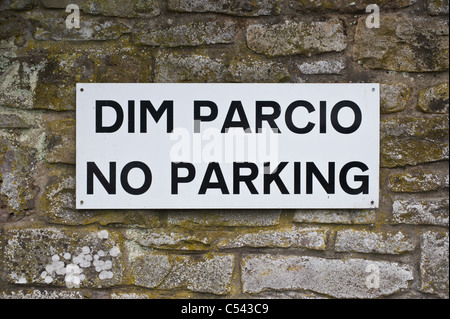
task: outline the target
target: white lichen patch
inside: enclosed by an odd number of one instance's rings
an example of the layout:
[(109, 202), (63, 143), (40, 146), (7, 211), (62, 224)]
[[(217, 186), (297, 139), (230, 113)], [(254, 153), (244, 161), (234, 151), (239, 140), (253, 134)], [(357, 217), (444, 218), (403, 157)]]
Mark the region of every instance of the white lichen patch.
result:
[[(113, 260), (109, 258), (117, 257), (120, 253), (120, 248), (115, 246), (107, 252), (99, 249), (96, 253), (89, 246), (84, 246), (76, 250), (82, 251), (78, 254), (73, 254), (66, 252), (61, 253), (60, 255), (56, 254), (52, 255), (51, 262), (45, 266), (45, 270), (41, 273), (40, 278), (47, 284), (54, 282), (58, 276), (64, 276), (64, 281), (67, 288), (80, 288), (81, 284), (86, 278), (84, 272), (93, 267), (98, 274), (98, 278), (101, 280), (111, 279), (115, 276), (112, 270), (113, 266)], [(105, 239), (109, 236), (105, 230), (99, 237)]]

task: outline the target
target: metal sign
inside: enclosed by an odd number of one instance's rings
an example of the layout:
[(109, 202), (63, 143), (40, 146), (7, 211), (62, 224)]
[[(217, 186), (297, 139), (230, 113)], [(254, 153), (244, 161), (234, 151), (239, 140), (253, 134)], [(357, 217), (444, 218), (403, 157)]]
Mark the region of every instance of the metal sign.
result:
[(250, 208), (255, 209), (292, 208), (378, 208), (379, 186), (379, 84), (103, 84), (77, 84), (76, 199), (78, 209), (215, 208)]

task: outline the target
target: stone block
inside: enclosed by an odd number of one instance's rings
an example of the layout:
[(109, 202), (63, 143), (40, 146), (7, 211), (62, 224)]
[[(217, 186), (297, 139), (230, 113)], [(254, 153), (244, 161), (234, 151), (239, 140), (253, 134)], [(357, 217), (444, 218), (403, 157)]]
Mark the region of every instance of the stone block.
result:
[(326, 52), (339, 52), (344, 51), (347, 45), (342, 22), (336, 19), (332, 19), (324, 22), (299, 22), (289, 21), (279, 24), (257, 24), (251, 25), (247, 28), (246, 37), (247, 44), (250, 49), (259, 54), (263, 54), (269, 57), (295, 55), (299, 54), (309, 56)]
[(233, 43), (235, 34), (235, 24), (233, 23), (220, 21), (207, 22), (199, 21), (186, 24), (182, 24), (175, 26), (171, 26), (164, 29), (156, 29), (144, 30), (136, 33), (136, 43), (142, 45), (165, 47), (196, 46), (207, 44), (220, 44)]
[(381, 167), (396, 167), (445, 160), (449, 158), (448, 129), (448, 118), (445, 116), (439, 116), (431, 118), (408, 117), (399, 117), (382, 120), (380, 124), (381, 142), (380, 150), (381, 154), (381, 158), (380, 163)]
[(396, 255), (411, 252), (416, 248), (416, 243), (413, 238), (401, 232), (377, 232), (353, 230), (347, 230), (343, 231), (338, 231), (336, 236), (335, 251), (342, 252), (357, 252), (371, 254), (373, 253), (378, 254), (392, 254)]
[(405, 84), (400, 82), (390, 84), (382, 83), (381, 86), (381, 90), (380, 113), (392, 113), (401, 111), (405, 109), (407, 105), (410, 96), (411, 90), (409, 86)]
[(445, 83), (442, 83), (428, 88), (420, 91), (418, 97), (418, 108), (422, 111), (426, 113), (438, 113), (444, 114), (449, 112), (449, 82)]
[(11, 229), (6, 232), (7, 244), (5, 248), (5, 254), (4, 266), (10, 283), (19, 285), (23, 284), (44, 285), (72, 288), (88, 287), (90, 288), (109, 287), (122, 283), (123, 269), (122, 254), (120, 244), (120, 237), (117, 233), (109, 231), (88, 231), (78, 230), (73, 232), (51, 227), (45, 228)]
[(448, 49), (449, 33), (449, 26), (448, 21), (426, 18), (399, 16), (387, 14), (380, 15), (380, 28), (367, 28), (365, 17), (359, 18), (355, 38), (355, 44), (353, 48), (353, 57), (365, 67), (371, 69), (381, 69), (408, 72), (437, 72), (449, 70), (449, 53)]
[(259, 1), (243, 0), (168, 0), (167, 6), (169, 10), (180, 12), (194, 12), (203, 13), (208, 12), (225, 14), (235, 16), (263, 16), (275, 14), (280, 14), (280, 0), (261, 0)]
[(428, 293), (441, 295), (441, 296), (448, 299), (449, 293), (449, 238), (448, 233), (428, 231), (422, 235), (421, 257), (420, 262), (421, 284), (420, 290)]
[(449, 226), (449, 199), (432, 199), (422, 200), (412, 198), (414, 199), (396, 199), (393, 204), (393, 223), (398, 224), (421, 225), (426, 225)]
[(242, 262), (242, 280), (244, 293), (259, 293), (265, 290), (281, 291), (286, 290), (306, 290), (337, 298), (376, 298), (390, 295), (407, 290), (413, 278), (413, 273), (410, 266), (393, 262), (356, 259), (329, 259), (317, 257), (295, 256), (286, 255), (282, 256), (264, 255), (244, 255)]

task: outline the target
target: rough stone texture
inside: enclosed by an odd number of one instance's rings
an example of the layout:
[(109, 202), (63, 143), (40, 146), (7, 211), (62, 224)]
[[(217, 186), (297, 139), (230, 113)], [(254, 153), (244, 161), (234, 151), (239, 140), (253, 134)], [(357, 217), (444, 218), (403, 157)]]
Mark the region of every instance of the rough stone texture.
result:
[(325, 250), (326, 246), (327, 234), (326, 230), (324, 230), (317, 228), (294, 228), (290, 229), (282, 229), (274, 231), (271, 230), (267, 231), (259, 231), (255, 233), (248, 233), (241, 235), (236, 235), (234, 238), (223, 240), (217, 244), (219, 248), (257, 247), (281, 247), (285, 248), (292, 247), (299, 247), (320, 250)]
[(428, 293), (437, 293), (442, 295), (447, 298), (449, 297), (449, 237), (448, 233), (439, 233), (430, 231), (423, 234), (422, 237), (422, 251), (420, 264), (421, 276), (421, 290)]
[(381, 167), (392, 167), (410, 165), (415, 165), (422, 163), (444, 160), (449, 158), (448, 130), (448, 117), (444, 116), (429, 118), (405, 117), (392, 118), (381, 121), (381, 144), (380, 148), (381, 156)]
[(67, 29), (65, 22), (66, 15), (58, 12), (51, 15), (49, 14), (44, 15), (40, 13), (33, 14), (31, 17), (32, 21), (37, 24), (34, 33), (34, 38), (41, 41), (48, 40), (63, 40), (76, 41), (97, 40), (101, 41), (110, 40), (116, 40), (122, 35), (130, 32), (130, 27), (123, 23), (100, 17), (87, 17), (80, 20), (80, 29), (75, 28)]
[(195, 54), (191, 55), (182, 55), (170, 53), (161, 53), (156, 57), (155, 68), (155, 82), (225, 82), (225, 77), (226, 67), (221, 59), (212, 58), (204, 55)]
[[(407, 289), (413, 277), (412, 271), (408, 266), (395, 263), (374, 261), (358, 259), (349, 259), (345, 260), (320, 258), (316, 257), (294, 256), (248, 255), (243, 258), (242, 269), (243, 291), (249, 293), (257, 293), (269, 289), (279, 290), (288, 289), (301, 289), (340, 298), (375, 298), (392, 294)], [(373, 271), (369, 269), (379, 269), (379, 286), (376, 290), (367, 284)]]
[(271, 1), (269, 0), (256, 1), (246, 0), (240, 0), (236, 1), (228, 0), (168, 0), (167, 5), (169, 10), (181, 12), (211, 12), (239, 16), (261, 16), (280, 13), (280, 0)]
[(338, 60), (322, 60), (311, 62), (302, 63), (298, 67), (302, 74), (309, 74), (307, 75), (316, 74), (342, 74), (342, 73), (346, 66), (345, 62), (342, 58)]
[(437, 15), (448, 15), (449, 13), (449, 0), (427, 0), (427, 10), (429, 14), (434, 16)]
[(235, 29), (234, 23), (230, 23), (219, 21), (212, 22), (192, 22), (188, 24), (184, 24), (177, 26), (172, 26), (168, 28), (160, 30), (156, 30), (150, 29), (136, 34), (136, 42), (143, 45), (169, 47), (188, 46), (197, 46), (205, 44), (216, 44), (231, 43), (234, 41)]
[(280, 218), (280, 211), (246, 211), (233, 211), (213, 212), (209, 211), (195, 212), (190, 211), (169, 213), (168, 223), (174, 225), (180, 225), (192, 224), (202, 226), (236, 226), (257, 227), (278, 225)]
[(331, 10), (335, 11), (350, 12), (365, 11), (367, 6), (371, 4), (376, 4), (382, 9), (399, 8), (406, 7), (412, 5), (416, 0), (396, 0), (392, 1), (386, 0), (358, 0), (354, 1), (350, 0), (294, 0), (292, 6), (297, 9), (310, 11), (314, 9)]
[(80, 10), (87, 14), (132, 18), (143, 17), (153, 17), (160, 14), (160, 8), (157, 0), (133, 0), (125, 2), (118, 0), (101, 1), (85, 0), (42, 0), (41, 2), (44, 7), (49, 8), (65, 9), (70, 4), (75, 4), (79, 6)]
[(230, 288), (234, 264), (234, 256), (227, 254), (211, 254), (200, 256), (165, 255), (156, 253), (148, 253), (139, 248), (133, 247), (129, 248), (130, 252), (129, 260), (132, 265), (133, 281), (135, 285), (150, 288), (157, 288), (166, 289), (181, 288), (190, 290), (196, 292), (212, 293), (217, 295), (226, 294)]
[(122, 280), (123, 270), (123, 265), (120, 257), (121, 251), (118, 235), (107, 231), (101, 232), (80, 231), (69, 233), (53, 228), (35, 228), (37, 229), (15, 230), (8, 231), (5, 235), (7, 239), (7, 244), (5, 248), (5, 268), (10, 283), (21, 284), (50, 284), (62, 287), (72, 288), (83, 287), (105, 287), (120, 284)]
[(367, 28), (365, 18), (360, 18), (358, 21), (353, 52), (354, 59), (360, 61), (364, 67), (372, 69), (382, 69), (398, 71), (413, 72), (445, 71), (449, 69), (449, 53), (448, 49), (449, 33), (449, 26), (448, 21), (425, 18), (417, 18), (388, 15), (380, 15), (380, 28)]
[(342, 23), (335, 19), (324, 22), (301, 22), (287, 21), (282, 24), (275, 24), (271, 25), (263, 24), (258, 24), (252, 25), (247, 28), (246, 38), (248, 47), (257, 53), (266, 55), (270, 57), (301, 54), (310, 56), (314, 54), (326, 52), (338, 52), (343, 51), (346, 47), (346, 40)]
[(392, 113), (401, 111), (405, 109), (407, 105), (410, 96), (411, 90), (409, 86), (400, 82), (389, 84), (381, 83), (381, 98), (380, 113)]
[(418, 108), (422, 111), (426, 113), (449, 113), (449, 83), (447, 82), (423, 90), (419, 92), (418, 101)]
[(426, 225), (430, 225), (449, 226), (449, 201), (447, 196), (447, 199), (422, 200), (410, 199), (398, 199), (393, 202), (393, 222), (401, 224)]
[[(391, 175), (389, 179), (389, 189), (394, 192), (421, 192), (437, 190), (445, 185), (445, 176), (433, 173), (432, 171), (414, 170), (413, 171)], [(448, 173), (447, 176), (448, 179)]]
[(364, 210), (356, 210), (352, 211), (338, 210), (326, 210), (328, 211), (320, 210), (303, 210), (295, 212), (293, 221), (301, 223), (308, 223), (331, 224), (374, 224), (376, 218), (375, 211), (371, 210), (368, 211)]
[(379, 254), (400, 254), (413, 251), (416, 246), (414, 239), (409, 236), (399, 232), (394, 233), (390, 232), (385, 233), (364, 231), (347, 230), (345, 231), (338, 231), (336, 236), (335, 251), (346, 252), (376, 253)]

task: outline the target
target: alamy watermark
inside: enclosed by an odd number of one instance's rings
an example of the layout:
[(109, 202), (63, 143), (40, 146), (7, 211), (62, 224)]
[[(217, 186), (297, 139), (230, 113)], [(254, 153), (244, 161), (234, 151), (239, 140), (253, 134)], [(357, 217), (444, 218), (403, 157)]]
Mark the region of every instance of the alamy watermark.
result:
[(70, 13), (67, 17), (65, 22), (66, 24), (66, 28), (70, 29), (74, 28), (79, 29), (80, 27), (80, 10), (78, 5), (74, 4), (69, 4), (66, 8), (66, 13)]

